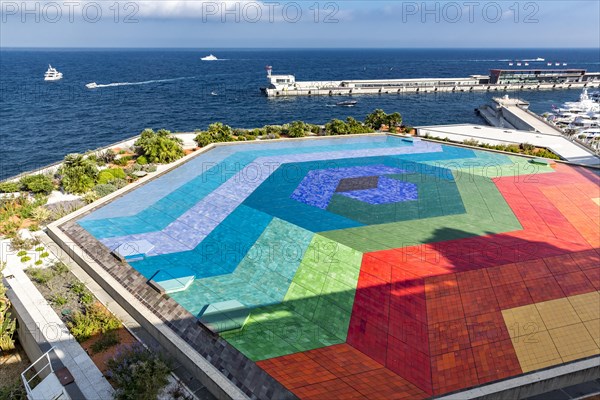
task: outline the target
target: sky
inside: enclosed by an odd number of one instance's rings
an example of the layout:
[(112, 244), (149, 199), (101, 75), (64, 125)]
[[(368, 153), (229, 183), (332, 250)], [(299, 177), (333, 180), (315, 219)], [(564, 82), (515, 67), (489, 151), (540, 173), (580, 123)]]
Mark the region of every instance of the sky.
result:
[(265, 1), (243, 0), (210, 1), (168, 0), (125, 1), (105, 0), (46, 0), (42, 1), (0, 0), (0, 47), (6, 47), (159, 48), (352, 48), (552, 48), (591, 47), (600, 49), (600, 0), (480, 1), (469, 0), (449, 1), (359, 1), (353, 0)]

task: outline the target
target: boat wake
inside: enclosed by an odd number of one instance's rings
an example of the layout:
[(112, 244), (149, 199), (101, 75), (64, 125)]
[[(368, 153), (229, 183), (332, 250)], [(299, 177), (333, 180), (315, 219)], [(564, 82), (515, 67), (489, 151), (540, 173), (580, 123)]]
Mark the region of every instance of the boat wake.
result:
[(192, 79), (196, 77), (181, 77), (179, 78), (164, 79), (158, 80), (153, 80), (137, 82), (123, 82), (104, 84), (98, 84), (94, 82), (86, 84), (85, 86), (90, 89), (102, 88), (122, 86), (141, 85), (156, 83), (160, 83), (171, 82), (188, 79)]

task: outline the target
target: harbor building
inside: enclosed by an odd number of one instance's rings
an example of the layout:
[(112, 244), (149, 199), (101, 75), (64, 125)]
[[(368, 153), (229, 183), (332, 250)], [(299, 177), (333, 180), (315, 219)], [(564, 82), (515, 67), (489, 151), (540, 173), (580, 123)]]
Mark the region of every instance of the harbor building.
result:
[(490, 75), (471, 75), (467, 77), (447, 78), (376, 79), (366, 80), (306, 81), (297, 81), (294, 75), (273, 75), (271, 66), (267, 66), (267, 86), (260, 89), (267, 97), (327, 95), (390, 94), (429, 92), (462, 92), (485, 91), (538, 90), (589, 88), (600, 88), (600, 72), (588, 72), (582, 69), (564, 69), (508, 70), (496, 69), (490, 70)]

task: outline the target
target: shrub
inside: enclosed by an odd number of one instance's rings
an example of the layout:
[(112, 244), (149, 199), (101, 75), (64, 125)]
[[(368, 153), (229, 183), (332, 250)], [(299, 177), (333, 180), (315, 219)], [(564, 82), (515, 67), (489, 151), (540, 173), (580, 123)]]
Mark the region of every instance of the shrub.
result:
[(466, 139), (462, 142), (466, 145), (473, 146), (477, 146), (479, 145), (479, 141), (474, 139)]
[(90, 346), (91, 349), (94, 354), (99, 353), (119, 343), (120, 343), (119, 337), (117, 331), (113, 330), (102, 334), (100, 338)]
[(332, 119), (330, 122), (325, 125), (325, 130), (328, 135), (339, 135), (348, 133), (348, 128), (345, 122), (341, 120), (337, 119)]
[(31, 257), (27, 256), (22, 257), (20, 260), (22, 263), (25, 263), (31, 260)]
[(157, 166), (153, 164), (148, 164), (143, 166), (142, 170), (149, 173), (154, 172), (157, 170)]
[(33, 239), (27, 239), (23, 238), (20, 236), (16, 236), (11, 239), (10, 244), (10, 248), (15, 251), (20, 250), (28, 250), (35, 246), (35, 240)]
[(25, 271), (30, 278), (35, 282), (39, 284), (45, 284), (52, 280), (55, 276), (53, 270), (48, 268), (27, 268)]
[(22, 250), (18, 252), (17, 255), (18, 257), (22, 257), (26, 255), (27, 255), (27, 251), (23, 250)]
[(140, 137), (135, 143), (139, 156), (145, 156), (148, 162), (155, 163), (170, 163), (184, 156), (184, 153), (181, 140), (172, 135), (170, 131), (162, 129), (156, 132), (150, 129), (147, 129), (142, 132)]
[(301, 121), (294, 121), (289, 125), (288, 134), (289, 137), (292, 138), (304, 137), (305, 133), (308, 129), (305, 123)]
[(95, 186), (93, 190), (99, 197), (103, 197), (106, 196), (111, 193), (115, 192), (117, 189), (116, 185), (110, 184), (100, 184)]
[(97, 180), (98, 184), (105, 184), (112, 183), (116, 179), (126, 179), (126, 174), (124, 170), (120, 168), (112, 168), (103, 170), (98, 174), (98, 178)]
[(266, 125), (264, 128), (267, 135), (273, 134), (277, 136), (278, 137), (280, 136), (283, 130), (283, 127), (278, 125)]
[(49, 253), (48, 252), (44, 252), (40, 254), (40, 258), (45, 258), (49, 256)]
[(81, 296), (80, 300), (82, 304), (86, 305), (90, 305), (94, 302), (94, 298), (92, 294), (90, 292), (86, 291)]
[(92, 203), (100, 198), (98, 194), (97, 193), (93, 191), (88, 191), (90, 192), (85, 193), (82, 199), (87, 204), (88, 204)]
[(54, 184), (51, 178), (46, 175), (40, 174), (35, 175), (31, 175), (25, 176), (21, 178), (20, 183), (24, 189), (30, 191), (34, 193), (40, 193), (49, 194), (54, 188)]
[(148, 161), (146, 157), (144, 156), (140, 156), (136, 159), (136, 163), (140, 165), (144, 165), (148, 164)]
[(315, 134), (319, 134), (321, 131), (321, 127), (319, 125), (311, 124), (307, 124), (307, 125), (309, 128), (310, 132), (314, 133)]
[(56, 294), (50, 299), (52, 303), (59, 307), (61, 307), (67, 304), (68, 300), (65, 296), (58, 294)]
[(21, 186), (19, 183), (15, 182), (2, 182), (4, 183), (0, 183), (0, 193), (10, 193), (19, 192)]
[(392, 114), (387, 114), (381, 109), (376, 109), (370, 114), (366, 117), (364, 124), (376, 130), (380, 129), (384, 125), (388, 126), (390, 129), (399, 126), (402, 122), (402, 118), (400, 114), (396, 112)]
[(230, 142), (235, 140), (232, 128), (219, 122), (210, 124), (207, 131), (199, 132), (194, 139), (199, 147), (203, 147), (211, 143), (224, 142)]
[(51, 214), (49, 210), (46, 207), (42, 206), (38, 206), (32, 211), (32, 215), (31, 216), (35, 221), (39, 222), (43, 222), (49, 219)]
[(124, 156), (122, 156), (118, 158), (113, 161), (113, 164), (121, 166), (126, 166), (132, 159), (132, 157), (128, 155)]
[(352, 134), (356, 134), (372, 132), (372, 128), (363, 124), (352, 117), (347, 117), (346, 121), (347, 133)]
[(98, 154), (97, 159), (105, 164), (107, 164), (113, 162), (116, 156), (116, 154), (112, 149), (108, 149)]
[(54, 272), (59, 275), (63, 275), (67, 273), (69, 270), (68, 266), (65, 264), (61, 262), (57, 262), (51, 267)]
[(3, 283), (2, 279), (3, 275), (3, 270), (5, 267), (5, 263), (0, 262), (0, 352), (14, 349), (13, 335), (16, 329), (16, 319), (11, 318), (11, 314), (9, 311), (11, 307), (11, 303), (6, 296), (6, 288)]
[(114, 383), (116, 387), (115, 399), (120, 400), (155, 400), (163, 387), (167, 385), (170, 368), (162, 358), (157, 354), (145, 348), (138, 344), (128, 348), (107, 362), (108, 370), (108, 375)]
[(34, 265), (39, 266), (43, 264), (43, 261), (42, 260), (38, 260), (34, 262)]
[(77, 282), (72, 284), (71, 284), (70, 288), (72, 292), (78, 295), (79, 295), (83, 294), (86, 290), (86, 289), (85, 285), (81, 282)]
[(45, 250), (46, 249), (42, 246), (39, 246), (35, 248), (34, 251), (39, 252), (41, 252)]
[(65, 157), (62, 167), (59, 169), (59, 173), (62, 177), (62, 184), (66, 191), (73, 193), (79, 194), (87, 192), (93, 188), (98, 174), (98, 170), (94, 162), (86, 158), (80, 154), (70, 154)]
[(117, 329), (121, 327), (121, 324), (118, 319), (99, 303), (95, 303), (87, 306), (84, 313), (78, 311), (72, 314), (71, 319), (67, 324), (73, 336), (80, 342), (84, 341), (95, 335)]
[(115, 186), (117, 189), (117, 190), (122, 188), (126, 186), (129, 183), (124, 179), (118, 179), (120, 178), (113, 180), (110, 184)]

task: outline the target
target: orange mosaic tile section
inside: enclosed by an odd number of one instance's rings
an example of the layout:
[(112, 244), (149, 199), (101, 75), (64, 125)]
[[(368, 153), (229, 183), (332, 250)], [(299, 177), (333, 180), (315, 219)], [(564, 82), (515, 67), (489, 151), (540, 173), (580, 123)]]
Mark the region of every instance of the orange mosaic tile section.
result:
[(391, 371), (354, 348), (346, 344), (341, 344), (315, 350), (270, 359), (256, 362), (257, 364), (289, 389), (301, 399), (323, 399), (328, 398), (351, 399), (420, 399), (428, 397), (426, 393)]

